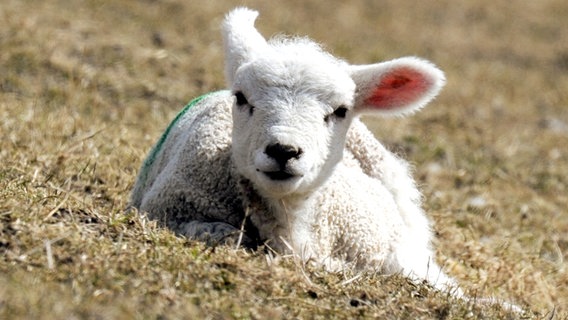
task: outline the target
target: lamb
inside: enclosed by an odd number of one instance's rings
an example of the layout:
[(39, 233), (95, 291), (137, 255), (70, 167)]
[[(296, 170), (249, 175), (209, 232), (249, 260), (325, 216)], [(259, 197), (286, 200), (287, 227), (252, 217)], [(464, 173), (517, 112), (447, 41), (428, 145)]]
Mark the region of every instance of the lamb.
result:
[(239, 238), (247, 245), (263, 244), (281, 253), (290, 252), (333, 270), (350, 265), (362, 270), (374, 270), (388, 274), (399, 272), (415, 279), (424, 279), (440, 289), (456, 288), (456, 284), (435, 262), (430, 242), (431, 234), (429, 222), (421, 208), (421, 197), (409, 172), (408, 165), (380, 144), (359, 119), (360, 115), (399, 116), (415, 113), (436, 96), (445, 83), (444, 73), (429, 62), (412, 57), (367, 65), (352, 65), (331, 55), (309, 39), (280, 37), (268, 41), (253, 27), (258, 12), (238, 7), (227, 15), (223, 24), (225, 56), (225, 74), (229, 89), (204, 95), (189, 103), (172, 122), (144, 161), (131, 196), (131, 205), (181, 235), (211, 243)]

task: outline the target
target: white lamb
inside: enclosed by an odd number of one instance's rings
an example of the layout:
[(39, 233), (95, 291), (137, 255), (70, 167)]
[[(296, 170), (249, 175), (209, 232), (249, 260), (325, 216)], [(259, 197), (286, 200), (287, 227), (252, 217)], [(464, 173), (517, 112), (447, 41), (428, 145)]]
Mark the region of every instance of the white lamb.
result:
[(208, 94), (193, 101), (175, 118), (144, 162), (132, 195), (131, 204), (178, 233), (190, 238), (215, 241), (238, 236), (241, 229), (245, 230), (244, 241), (250, 244), (259, 241), (280, 252), (293, 252), (305, 259), (313, 260), (333, 270), (346, 265), (388, 273), (400, 272), (413, 278), (426, 279), (439, 288), (455, 287), (455, 283), (443, 273), (435, 262), (430, 243), (431, 233), (429, 223), (420, 206), (420, 195), (408, 171), (406, 163), (385, 149), (358, 118), (361, 114), (380, 115), (404, 115), (417, 111), (437, 95), (445, 81), (443, 73), (430, 63), (416, 58), (404, 58), (382, 63), (353, 66), (328, 54), (308, 39), (274, 39), (268, 42), (253, 27), (258, 12), (239, 7), (227, 15), (223, 25), (226, 65), (226, 80), (231, 90)]

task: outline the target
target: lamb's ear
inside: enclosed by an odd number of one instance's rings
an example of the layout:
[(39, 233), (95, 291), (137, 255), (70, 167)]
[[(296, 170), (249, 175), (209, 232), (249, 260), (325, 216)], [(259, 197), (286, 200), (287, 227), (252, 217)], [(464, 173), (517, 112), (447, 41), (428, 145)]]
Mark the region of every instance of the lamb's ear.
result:
[(225, 58), (225, 74), (227, 82), (230, 88), (233, 83), (235, 73), (239, 66), (245, 62), (250, 60), (255, 51), (259, 51), (267, 46), (266, 39), (254, 28), (254, 23), (258, 15), (257, 11), (252, 10), (242, 7), (233, 10), (227, 14), (223, 23), (222, 28), (224, 42)]
[(437, 95), (445, 83), (444, 73), (429, 62), (416, 58), (408, 57), (370, 65), (351, 66), (351, 76), (356, 85), (355, 111), (359, 114), (402, 115), (414, 112), (423, 107)]

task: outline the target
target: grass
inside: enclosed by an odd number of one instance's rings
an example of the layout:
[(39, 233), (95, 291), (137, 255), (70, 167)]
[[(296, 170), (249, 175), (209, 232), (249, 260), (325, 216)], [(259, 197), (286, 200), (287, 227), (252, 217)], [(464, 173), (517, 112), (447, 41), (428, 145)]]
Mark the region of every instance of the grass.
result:
[(330, 274), (287, 258), (223, 247), (210, 248), (179, 237), (132, 212), (125, 212), (130, 190), (142, 160), (172, 118), (194, 96), (224, 87), (219, 21), (234, 4), (229, 1), (190, 2), (175, 0), (121, 1), (3, 0), (0, 10), (0, 133), (0, 318), (175, 318), (244, 319), (289, 318), (487, 319), (499, 318), (568, 319), (568, 174), (568, 33), (568, 4), (561, 0), (513, 3), (502, 0), (461, 1), (291, 1), (275, 4), (258, 1), (242, 2), (261, 11), (258, 26), (264, 34), (307, 34), (353, 63), (367, 63), (408, 55), (424, 56), (444, 69), (449, 82), (440, 97), (421, 113), (406, 119), (366, 119), (381, 140), (412, 162), (425, 197), (424, 206), (435, 225), (439, 261), (472, 297), (494, 296), (524, 306), (524, 315), (512, 315), (498, 307), (453, 299), (422, 284), (414, 284), (399, 276)]

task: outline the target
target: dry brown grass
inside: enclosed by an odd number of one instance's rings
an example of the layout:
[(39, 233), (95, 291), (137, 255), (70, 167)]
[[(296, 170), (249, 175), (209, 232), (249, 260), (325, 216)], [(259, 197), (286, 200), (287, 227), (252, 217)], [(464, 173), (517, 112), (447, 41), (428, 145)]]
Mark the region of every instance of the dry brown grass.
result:
[[(0, 162), (0, 318), (377, 318), (466, 319), (515, 318), (498, 307), (456, 300), (396, 276), (328, 274), (284, 258), (269, 261), (262, 252), (246, 252), (225, 247), (209, 248), (177, 237), (132, 213), (123, 212), (141, 159), (177, 111), (194, 96), (223, 87), (219, 21), (233, 5), (230, 1), (195, 2), (176, 0), (117, 1), (3, 0), (0, 6)], [(423, 56), (437, 63), (447, 73), (448, 83), (441, 96), (424, 111), (409, 119), (369, 120), (378, 137), (416, 164), (416, 176), (425, 194), (425, 208), (434, 221), (440, 261), (471, 296), (492, 296), (516, 302), (530, 310), (523, 317), (564, 319), (568, 318), (568, 148), (568, 4), (565, 0), (519, 1), (491, 0), (471, 1), (293, 1), (281, 2), (243, 1), (262, 12), (257, 26), (265, 33), (307, 34), (354, 63), (365, 63), (407, 55)]]

